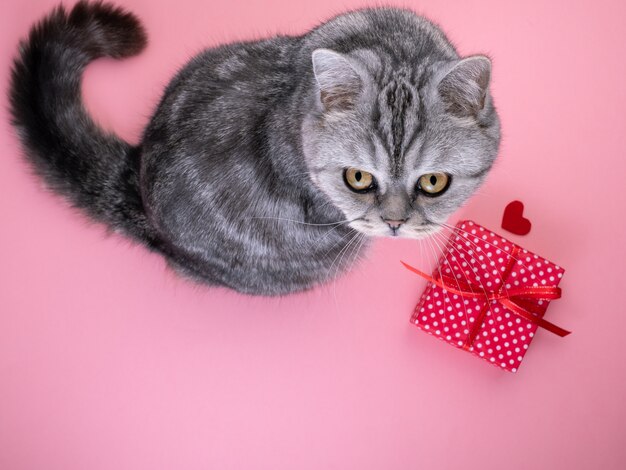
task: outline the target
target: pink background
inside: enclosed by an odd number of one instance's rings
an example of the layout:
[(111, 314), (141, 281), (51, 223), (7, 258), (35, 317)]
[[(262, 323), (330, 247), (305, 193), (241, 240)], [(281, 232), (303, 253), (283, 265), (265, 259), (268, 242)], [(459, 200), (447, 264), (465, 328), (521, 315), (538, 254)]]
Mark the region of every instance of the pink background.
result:
[[(28, 171), (7, 121), (5, 93), (11, 57), (31, 24), (56, 4), (57, 0), (4, 0), (0, 13), (0, 192), (0, 469), (413, 469), (626, 469), (626, 353), (624, 308), (626, 124), (625, 76), (626, 4), (620, 1), (408, 1), (404, 4), (440, 23), (462, 54), (489, 53), (494, 61), (493, 92), (503, 120), (503, 142), (499, 162), (481, 192), (454, 218), (467, 217), (497, 231), (505, 203), (521, 198), (534, 225), (530, 235), (511, 239), (565, 267), (564, 298), (551, 304), (546, 318), (575, 332), (564, 340), (540, 330), (517, 374), (506, 373), (421, 332), (408, 320), (425, 282), (401, 268), (400, 259), (425, 268), (432, 266), (432, 256), (421, 256), (417, 241), (379, 240), (358, 270), (332, 284), (309, 293), (281, 299), (248, 298), (227, 291), (200, 287), (176, 278), (160, 258), (88, 221), (47, 191)], [(336, 12), (368, 4), (364, 1), (268, 1), (118, 0), (142, 18), (152, 40), (144, 55), (122, 62), (102, 59), (87, 70), (84, 87), (88, 107), (99, 122), (135, 143), (162, 90), (177, 68), (204, 46), (276, 33), (300, 33)]]

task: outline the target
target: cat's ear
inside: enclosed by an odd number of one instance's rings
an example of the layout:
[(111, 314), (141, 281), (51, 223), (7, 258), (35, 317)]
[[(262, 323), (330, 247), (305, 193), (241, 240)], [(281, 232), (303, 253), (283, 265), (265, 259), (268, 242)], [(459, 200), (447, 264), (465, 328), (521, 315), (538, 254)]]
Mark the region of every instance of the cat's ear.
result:
[(460, 117), (476, 116), (484, 107), (491, 76), (491, 62), (489, 58), (483, 55), (475, 55), (459, 60), (443, 78), (438, 85), (438, 91), (449, 112)]
[(352, 109), (361, 90), (362, 86), (362, 79), (347, 59), (341, 54), (328, 49), (316, 49), (312, 54), (312, 63), (315, 76), (319, 90), (319, 100), (323, 107), (327, 111), (344, 111)]

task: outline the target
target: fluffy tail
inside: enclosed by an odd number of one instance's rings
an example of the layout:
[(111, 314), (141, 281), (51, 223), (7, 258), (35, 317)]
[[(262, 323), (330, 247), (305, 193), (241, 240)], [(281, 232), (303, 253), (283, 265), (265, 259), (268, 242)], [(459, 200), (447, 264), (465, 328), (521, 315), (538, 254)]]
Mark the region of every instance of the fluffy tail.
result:
[(19, 54), (14, 63), (9, 91), (12, 117), (29, 160), (35, 169), (54, 190), (64, 195), (76, 206), (86, 211), (91, 217), (150, 245), (150, 236), (139, 190), (139, 149), (98, 128), (86, 112), (81, 99), (81, 75), (86, 65), (94, 59), (105, 56), (122, 58), (138, 54), (146, 45), (146, 34), (136, 17), (108, 4), (80, 1), (68, 14), (61, 5), (31, 29), (27, 40), (20, 44)]

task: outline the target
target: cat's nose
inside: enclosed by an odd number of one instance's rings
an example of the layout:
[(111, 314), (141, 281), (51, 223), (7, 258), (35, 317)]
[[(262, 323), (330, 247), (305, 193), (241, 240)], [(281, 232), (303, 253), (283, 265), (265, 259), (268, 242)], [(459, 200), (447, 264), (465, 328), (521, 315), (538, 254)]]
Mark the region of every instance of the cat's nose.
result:
[(401, 225), (405, 223), (408, 219), (389, 219), (381, 217), (385, 223), (389, 225), (391, 229), (395, 231), (400, 228)]

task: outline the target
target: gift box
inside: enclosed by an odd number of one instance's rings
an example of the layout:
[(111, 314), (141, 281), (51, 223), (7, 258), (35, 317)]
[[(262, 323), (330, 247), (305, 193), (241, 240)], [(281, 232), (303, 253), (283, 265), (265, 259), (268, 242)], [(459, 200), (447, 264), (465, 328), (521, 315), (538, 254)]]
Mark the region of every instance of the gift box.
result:
[(508, 371), (517, 372), (537, 329), (541, 327), (560, 336), (566, 336), (569, 332), (549, 322), (543, 318), (551, 300), (560, 299), (561, 291), (558, 286), (564, 274), (563, 268), (525, 249), (471, 221), (465, 220), (457, 224), (432, 275), (427, 274), (405, 263), (405, 267), (428, 280), (428, 284), (411, 318), (411, 322), (426, 332)]

